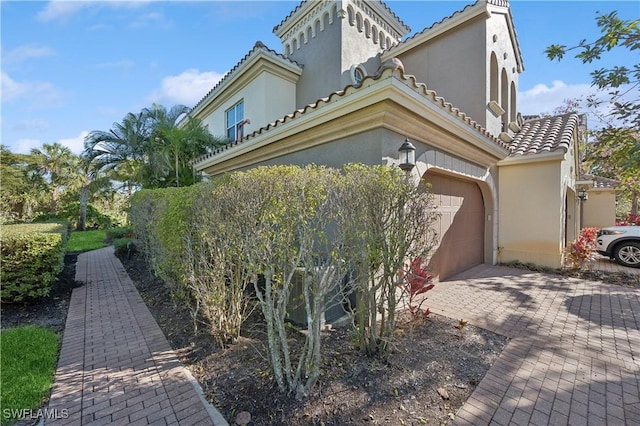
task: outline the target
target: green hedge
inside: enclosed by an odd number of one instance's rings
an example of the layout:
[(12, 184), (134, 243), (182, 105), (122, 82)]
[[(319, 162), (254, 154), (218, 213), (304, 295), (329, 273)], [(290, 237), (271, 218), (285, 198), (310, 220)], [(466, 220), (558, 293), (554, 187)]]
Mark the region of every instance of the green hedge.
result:
[(24, 224), (3, 226), (0, 237), (2, 264), (0, 297), (3, 303), (14, 303), (48, 295), (52, 284), (64, 266), (64, 255), (69, 233), (69, 223), (43, 223), (41, 224)]
[[(60, 211), (56, 214), (47, 213), (39, 215), (32, 221), (39, 222), (64, 221), (68, 221), (74, 229), (78, 229), (78, 224), (80, 213), (80, 202), (72, 202), (62, 207)], [(86, 221), (85, 223), (86, 229), (108, 229), (119, 224), (114, 222), (114, 220), (109, 216), (100, 212), (96, 207), (91, 204), (87, 204)]]
[(169, 188), (139, 191), (132, 197), (130, 213), (134, 235), (141, 241), (137, 241), (157, 276), (163, 279), (170, 289), (174, 297), (181, 300), (186, 300), (190, 297), (189, 292), (184, 284), (186, 280), (184, 266), (184, 237), (190, 225), (190, 209), (196, 194), (200, 186), (196, 185), (191, 187), (177, 188)]

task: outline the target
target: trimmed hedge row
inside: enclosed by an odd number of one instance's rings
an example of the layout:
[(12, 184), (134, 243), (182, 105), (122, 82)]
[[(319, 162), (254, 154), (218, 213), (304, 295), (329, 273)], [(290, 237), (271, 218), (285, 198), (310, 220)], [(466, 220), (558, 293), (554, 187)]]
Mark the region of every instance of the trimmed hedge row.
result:
[(16, 303), (48, 295), (52, 284), (64, 266), (64, 256), (69, 234), (69, 223), (43, 223), (39, 224), (3, 225), (0, 237), (2, 268), (0, 277), (2, 284), (0, 291), (0, 296), (2, 303)]

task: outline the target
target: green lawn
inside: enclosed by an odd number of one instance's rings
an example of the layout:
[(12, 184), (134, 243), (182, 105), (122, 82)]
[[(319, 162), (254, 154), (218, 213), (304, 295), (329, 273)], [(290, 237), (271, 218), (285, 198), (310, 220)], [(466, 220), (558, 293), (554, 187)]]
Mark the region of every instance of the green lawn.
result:
[(51, 388), (59, 351), (60, 337), (47, 328), (32, 326), (23, 326), (0, 331), (0, 388), (1, 424), (8, 424), (12, 419), (10, 414), (21, 410), (38, 409), (43, 401), (47, 391)]
[(90, 231), (74, 231), (70, 236), (67, 247), (67, 252), (83, 252), (97, 249), (107, 246), (105, 242), (107, 234), (107, 230), (92, 230)]

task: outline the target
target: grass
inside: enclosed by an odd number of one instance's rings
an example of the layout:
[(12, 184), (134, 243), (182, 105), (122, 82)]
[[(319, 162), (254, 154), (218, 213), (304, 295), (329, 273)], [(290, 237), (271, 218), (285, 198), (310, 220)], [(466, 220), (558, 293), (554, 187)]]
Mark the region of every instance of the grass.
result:
[(107, 245), (105, 241), (107, 236), (107, 230), (93, 230), (89, 231), (76, 231), (72, 232), (67, 245), (67, 252), (83, 252), (98, 249), (106, 246)]
[(47, 328), (32, 326), (21, 326), (0, 331), (0, 405), (2, 409), (0, 423), (4, 425), (15, 419), (11, 415), (21, 410), (38, 409), (47, 393), (51, 388), (59, 350), (60, 342), (59, 336)]

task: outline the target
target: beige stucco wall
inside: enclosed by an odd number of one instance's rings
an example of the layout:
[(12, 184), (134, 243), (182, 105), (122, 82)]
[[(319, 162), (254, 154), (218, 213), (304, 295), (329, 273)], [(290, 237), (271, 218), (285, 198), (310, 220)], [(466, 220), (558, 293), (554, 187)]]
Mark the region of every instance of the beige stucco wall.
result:
[[(502, 121), (507, 123), (517, 121), (514, 112), (516, 112), (519, 75), (516, 51), (508, 27), (508, 17), (502, 8), (491, 8), (491, 17), (487, 21), (485, 58), (484, 59), (485, 70), (488, 76), (485, 88), (484, 114), (486, 118), (485, 125), (490, 134), (498, 135), (502, 130)], [(487, 103), (492, 100), (490, 95), (492, 77), (494, 82), (498, 84), (498, 99), (492, 99), (497, 101), (506, 112), (506, 116), (496, 116), (494, 112), (487, 108)], [(497, 60), (498, 76), (491, 76), (491, 56), (493, 52)], [(507, 86), (503, 87), (501, 81), (502, 71), (506, 72), (507, 80)], [(512, 105), (512, 99), (516, 99), (516, 105)], [(515, 93), (512, 92), (515, 87)]]
[(499, 226), (498, 230), (499, 262), (519, 261), (552, 267), (561, 267), (564, 236), (563, 235), (564, 199), (559, 183), (561, 179), (561, 168), (558, 160), (545, 162), (525, 163), (499, 166)]
[(519, 74), (517, 60), (517, 54), (513, 46), (508, 27), (508, 15), (497, 12), (503, 8), (493, 8), (489, 19), (483, 13), (455, 28), (400, 53), (398, 57), (403, 63), (407, 74), (415, 75), (418, 81), (426, 83), (428, 88), (433, 90), (474, 119), (496, 137), (502, 130), (503, 116), (497, 116), (487, 106), (491, 99), (490, 92), (491, 71), (490, 60), (493, 52), (497, 60), (497, 74), (494, 78), (498, 85), (498, 103), (503, 105), (500, 77), (504, 69), (507, 74), (508, 82), (505, 94), (508, 103), (502, 106), (507, 112), (508, 121), (516, 121), (511, 112), (516, 108), (511, 108), (512, 86), (517, 90)]
[(594, 189), (589, 191), (588, 192), (588, 200), (583, 203), (583, 227), (594, 227), (601, 228), (615, 225), (615, 210), (616, 200), (615, 191), (611, 190), (598, 190)]
[(485, 109), (486, 105), (485, 98), (486, 75), (485, 70), (485, 22), (483, 17), (478, 17), (474, 21), (418, 46), (397, 56), (404, 64), (406, 74), (415, 75), (417, 81), (425, 83), (429, 89), (435, 90), (438, 94), (476, 120), (484, 126)]
[(291, 47), (290, 59), (303, 66), (303, 71), (297, 86), (296, 108), (301, 108), (316, 101), (332, 92), (342, 88), (341, 75), (342, 68), (340, 52), (341, 46), (341, 21), (334, 17), (330, 19), (329, 12), (325, 11), (322, 16), (322, 24), (311, 38), (306, 42), (298, 43), (295, 49)]
[(203, 124), (208, 126), (209, 131), (216, 136), (226, 136), (226, 119), (225, 114), (227, 110), (242, 100), (244, 101), (244, 117), (251, 122), (244, 127), (244, 133), (248, 134), (257, 129), (295, 110), (295, 98), (296, 90), (293, 82), (279, 77), (269, 72), (262, 72), (239, 90), (230, 90), (224, 93), (225, 99), (220, 102), (214, 110), (205, 112), (200, 118)]
[(361, 163), (369, 165), (382, 164), (382, 145), (385, 138), (385, 131), (382, 129), (375, 129), (345, 138), (338, 139), (334, 141), (299, 151), (292, 152), (286, 155), (263, 161), (258, 162), (248, 167), (243, 168), (242, 170), (260, 166), (283, 165), (293, 165), (304, 166), (310, 164), (324, 165), (330, 167), (339, 168), (348, 163)]

